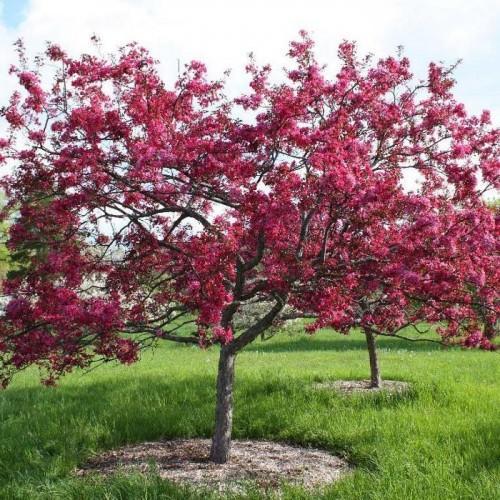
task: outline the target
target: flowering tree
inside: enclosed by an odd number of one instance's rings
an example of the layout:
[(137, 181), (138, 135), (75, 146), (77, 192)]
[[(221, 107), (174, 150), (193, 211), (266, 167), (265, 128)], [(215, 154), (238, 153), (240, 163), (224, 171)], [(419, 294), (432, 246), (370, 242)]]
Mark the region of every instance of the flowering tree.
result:
[[(5, 245), (7, 239), (8, 229), (8, 225), (6, 221), (2, 221), (0, 224), (0, 279), (4, 279), (9, 263), (9, 256), (8, 251)], [(3, 193), (0, 193), (0, 206), (5, 205)]]
[[(438, 212), (431, 215), (414, 214), (391, 233), (398, 240), (399, 255), (377, 261), (373, 268), (361, 279), (358, 294), (358, 323), (366, 335), (371, 371), (371, 387), (380, 387), (381, 379), (375, 343), (376, 335), (395, 336), (408, 340), (437, 342), (450, 345), (457, 344), (491, 350), (495, 349), (490, 331), (496, 321), (498, 302), (497, 292), (499, 283), (498, 262), (495, 246), (495, 220), (488, 211), (477, 207), (472, 210), (441, 206)], [(423, 323), (437, 324), (437, 332), (443, 336), (440, 341), (426, 335), (433, 327), (424, 327)], [(409, 338), (401, 332), (410, 326), (419, 336)]]
[[(478, 315), (481, 320), (483, 328), (483, 336), (491, 341), (499, 334), (498, 323), (498, 315), (492, 314), (489, 302), (484, 300), (481, 291), (477, 286), (472, 287), (472, 291), (477, 309)], [(498, 291), (498, 263), (494, 256), (488, 256), (486, 263), (484, 275), (484, 282), (487, 287), (494, 290), (495, 286)], [(498, 221), (500, 214), (499, 210), (500, 206), (497, 199), (492, 201), (488, 202), (488, 206), (491, 210), (494, 216)]]
[[(340, 45), (341, 71), (330, 81), (313, 57), (311, 41), (305, 34), (289, 48), (294, 65), (279, 86), (268, 83), (269, 68), (249, 63), (250, 93), (230, 102), (223, 95), (223, 81), (207, 81), (203, 64), (193, 61), (171, 89), (164, 86), (148, 53), (134, 44), (123, 48), (117, 57), (104, 58), (85, 55), (75, 60), (51, 44), (35, 70), (28, 70), (21, 47), (21, 67), (12, 69), (21, 85), (2, 112), (9, 125), (9, 135), (1, 141), (1, 160), (15, 163), (16, 169), (1, 182), (20, 215), (10, 229), (9, 248), (28, 262), (6, 280), (5, 288), (10, 297), (0, 330), (0, 370), (5, 386), (14, 372), (34, 363), (47, 371), (46, 383), (75, 367), (85, 366), (97, 359), (135, 362), (139, 350), (161, 340), (200, 344), (220, 343), (215, 427), (210, 458), (219, 464), (228, 460), (231, 438), (234, 368), (237, 353), (274, 324), (287, 305), (298, 315), (317, 317), (310, 329), (330, 326), (345, 331), (357, 323), (391, 330), (405, 320), (401, 292), (418, 264), (423, 278), (415, 279), (412, 293), (429, 298), (444, 293), (457, 300), (470, 280), (477, 280), (473, 254), (460, 257), (471, 265), (452, 281), (442, 278), (441, 264), (454, 271), (454, 254), (443, 235), (438, 259), (422, 260), (405, 236), (418, 236), (441, 214), (460, 212), (482, 224), (486, 219), (489, 230), (476, 236), (488, 250), (498, 241), (490, 236), (491, 212), (486, 217), (476, 178), (481, 174), (484, 186), (498, 185), (498, 130), (492, 128), (487, 114), (470, 118), (452, 96), (450, 71), (431, 63), (427, 81), (414, 83), (407, 59), (397, 56), (374, 62), (356, 59), (354, 44)], [(450, 321), (441, 332), (445, 339), (477, 340), (477, 312), (471, 307), (461, 309), (460, 327)], [(261, 302), (266, 310), (248, 326), (239, 330), (233, 320), (246, 303)], [(420, 309), (419, 319), (440, 320), (453, 318), (443, 302)], [(406, 170), (416, 171), (422, 180), (415, 192), (408, 192), (403, 177)], [(378, 295), (388, 296), (378, 310), (360, 309), (361, 300)], [(58, 68), (52, 84), (45, 84), (45, 61)], [(493, 309), (494, 297), (490, 290), (483, 298), (488, 310)], [(245, 119), (235, 119), (234, 107), (246, 109)], [(410, 268), (405, 256), (412, 255)]]

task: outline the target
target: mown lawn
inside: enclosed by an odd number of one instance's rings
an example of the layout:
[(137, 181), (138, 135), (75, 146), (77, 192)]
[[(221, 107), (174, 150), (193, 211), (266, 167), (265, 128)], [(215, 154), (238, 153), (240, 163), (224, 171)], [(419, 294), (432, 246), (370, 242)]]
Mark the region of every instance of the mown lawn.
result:
[[(495, 353), (446, 350), (431, 344), (406, 343), (395, 339), (381, 339), (379, 343), (383, 377), (411, 382), (413, 390), (404, 395), (367, 395), (344, 396), (310, 387), (314, 381), (367, 378), (368, 362), (363, 338), (358, 334), (346, 337), (330, 332), (322, 332), (314, 337), (278, 336), (267, 342), (258, 341), (239, 356), (237, 364), (235, 437), (275, 440), (320, 447), (345, 455), (357, 467), (354, 473), (321, 494), (307, 494), (297, 489), (285, 489), (285, 498), (401, 499), (500, 499), (500, 355)], [(174, 345), (166, 345), (144, 355), (140, 362), (132, 366), (103, 366), (88, 374), (76, 373), (66, 377), (55, 390), (39, 386), (34, 372), (22, 374), (0, 397), (0, 497), (25, 499), (208, 498), (207, 492), (198, 494), (169, 484), (151, 475), (76, 478), (72, 474), (73, 468), (94, 453), (129, 443), (172, 437), (211, 436), (217, 351)]]

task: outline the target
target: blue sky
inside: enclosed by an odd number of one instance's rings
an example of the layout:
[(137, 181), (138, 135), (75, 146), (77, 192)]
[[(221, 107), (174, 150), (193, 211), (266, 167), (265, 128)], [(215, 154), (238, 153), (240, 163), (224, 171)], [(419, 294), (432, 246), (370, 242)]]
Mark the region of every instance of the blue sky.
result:
[(2, 22), (5, 26), (9, 28), (14, 29), (21, 23), (25, 16), (29, 0), (4, 0), (2, 3), (2, 13), (1, 18)]
[(319, 59), (335, 69), (337, 44), (344, 38), (358, 40), (361, 51), (383, 56), (393, 52), (398, 45), (403, 45), (417, 75), (425, 78), (426, 66), (430, 60), (452, 62), (462, 57), (463, 62), (457, 71), (457, 96), (472, 113), (479, 113), (483, 108), (491, 109), (494, 122), (500, 123), (500, 0), (349, 0), (249, 0), (87, 0), (83, 2), (67, 0), (0, 0), (0, 102), (5, 102), (14, 83), (7, 75), (8, 66), (16, 60), (11, 44), (21, 36), (32, 54), (42, 51), (47, 40), (55, 41), (74, 54), (92, 49), (88, 39), (96, 32), (102, 39), (104, 50), (109, 51), (134, 39), (150, 49), (155, 57), (161, 60), (161, 72), (168, 82), (177, 74), (177, 60), (184, 62), (194, 59), (205, 61), (213, 77), (219, 77), (226, 68), (233, 68), (229, 90), (235, 93), (244, 89), (246, 78), (243, 70), (248, 52), (254, 51), (260, 63), (270, 62), (277, 71), (284, 65), (288, 42), (303, 28), (309, 30), (316, 41)]

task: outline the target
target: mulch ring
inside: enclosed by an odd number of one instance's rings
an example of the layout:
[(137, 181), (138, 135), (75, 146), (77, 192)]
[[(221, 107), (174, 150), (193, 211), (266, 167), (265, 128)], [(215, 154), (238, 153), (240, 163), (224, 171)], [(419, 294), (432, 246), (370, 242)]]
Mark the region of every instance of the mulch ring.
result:
[(403, 381), (383, 380), (379, 388), (372, 388), (369, 380), (338, 380), (336, 381), (317, 382), (312, 386), (316, 389), (332, 389), (344, 394), (361, 393), (369, 394), (370, 393), (374, 393), (382, 391), (395, 394), (401, 394), (409, 390), (409, 384)]
[(284, 482), (301, 486), (307, 489), (319, 488), (339, 479), (352, 469), (346, 461), (325, 451), (265, 441), (250, 441), (236, 440), (232, 441), (231, 458), (227, 464), (218, 465), (208, 461), (210, 446), (210, 439), (178, 439), (144, 443), (137, 445), (123, 447), (103, 454), (92, 459), (75, 472), (78, 476), (94, 473), (107, 475), (118, 471), (125, 472), (147, 472), (151, 470), (151, 464), (155, 463), (154, 469), (161, 478), (199, 488), (208, 488), (223, 492), (242, 492), (242, 485), (249, 484), (261, 489), (276, 489)]

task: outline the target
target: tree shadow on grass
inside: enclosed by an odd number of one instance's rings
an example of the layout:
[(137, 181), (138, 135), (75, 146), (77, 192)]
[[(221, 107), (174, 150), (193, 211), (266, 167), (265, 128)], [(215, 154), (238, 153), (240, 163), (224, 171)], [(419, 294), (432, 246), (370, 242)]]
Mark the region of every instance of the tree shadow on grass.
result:
[[(0, 449), (0, 484), (55, 481), (70, 477), (72, 470), (96, 453), (129, 444), (171, 438), (210, 437), (212, 432), (215, 397), (214, 381), (202, 376), (195, 376), (182, 380), (165, 380), (145, 375), (140, 378), (123, 376), (119, 379), (75, 384), (69, 381), (56, 388), (32, 387), (13, 387), (4, 392), (0, 401), (0, 431), (2, 438)], [(371, 458), (360, 455), (352, 456), (350, 450), (359, 444), (374, 440), (377, 436), (363, 433), (347, 438), (338, 435), (332, 430), (325, 434), (321, 429), (310, 430), (306, 422), (318, 411), (326, 411), (321, 395), (307, 394), (297, 382), (277, 379), (265, 384), (242, 375), (238, 379), (235, 399), (234, 438), (267, 439), (311, 446), (319, 446), (347, 457), (356, 462), (369, 462)], [(301, 425), (295, 424), (298, 417)]]
[(41, 387), (11, 388), (4, 392), (0, 404), (0, 431), (3, 443), (0, 449), (0, 481), (20, 475), (33, 476), (58, 476), (99, 450), (108, 449), (128, 443), (185, 436), (208, 435), (210, 431), (214, 392), (210, 383), (203, 383), (202, 378), (185, 381), (166, 381), (144, 375), (140, 379), (124, 376), (117, 380), (74, 385), (70, 382), (55, 388), (48, 389)]
[[(483, 470), (500, 472), (500, 421), (483, 424), (477, 424), (466, 431), (461, 431), (454, 433), (455, 436), (454, 441), (460, 444), (462, 448), (461, 453), (467, 455), (468, 459), (464, 464), (464, 473), (471, 478), (476, 478), (479, 470)], [(474, 442), (479, 443), (472, 452), (466, 443)]]
[[(9, 484), (10, 491), (22, 490), (29, 483), (49, 495), (51, 488), (72, 488), (68, 498), (86, 498), (79, 490), (89, 492), (88, 498), (97, 498), (90, 479), (72, 477), (71, 471), (95, 453), (133, 443), (162, 439), (189, 437), (209, 437), (212, 431), (214, 408), (215, 376), (192, 375), (182, 379), (133, 374), (112, 378), (108, 371), (98, 381), (72, 377), (53, 390), (41, 387), (12, 387), (2, 393), (0, 401), (0, 485)], [(379, 428), (398, 420), (400, 407), (410, 405), (418, 394), (394, 395), (390, 399), (378, 394), (373, 397), (345, 397), (323, 391), (314, 391), (300, 379), (280, 377), (255, 377), (242, 372), (237, 375), (234, 424), (234, 437), (242, 439), (266, 439), (298, 445), (322, 448), (345, 457), (362, 471), (376, 472), (383, 457), (378, 455), (381, 446)], [(486, 447), (483, 454), (478, 450), (471, 468), (492, 470), (495, 465)], [(133, 479), (115, 483), (107, 480), (100, 487), (104, 493), (99, 498), (115, 498), (108, 493), (118, 487), (124, 491), (133, 486)], [(183, 498), (182, 490), (176, 486), (164, 486), (167, 498)], [(366, 411), (374, 417), (373, 425), (358, 425), (356, 419)], [(160, 491), (151, 478), (151, 485), (136, 486), (137, 499), (149, 487), (151, 492)], [(352, 423), (338, 427), (334, 422), (339, 419)], [(492, 437), (486, 444), (493, 447)], [(125, 494), (119, 498), (131, 498)]]
[[(354, 421), (352, 425), (339, 430), (333, 422), (344, 415), (358, 415), (365, 411), (383, 414), (396, 416), (401, 407), (411, 405), (418, 397), (418, 393), (411, 389), (405, 394), (390, 394), (380, 393), (346, 396), (334, 391), (316, 390), (310, 380), (290, 379), (286, 380), (276, 377), (257, 384), (244, 383), (238, 395), (235, 436), (248, 438), (278, 440), (292, 444), (323, 449), (344, 457), (353, 465), (370, 470), (376, 470), (378, 461), (374, 450), (380, 437), (376, 428), (351, 430), (357, 427)], [(369, 454), (362, 449), (371, 449)], [(239, 435), (240, 430), (245, 434)]]
[[(254, 351), (274, 353), (283, 352), (306, 351), (344, 351), (361, 350), (365, 351), (367, 349), (366, 342), (363, 338), (344, 336), (340, 334), (332, 333), (332, 339), (318, 338), (305, 336), (294, 339), (289, 339), (285, 342), (278, 339), (275, 341), (257, 341), (247, 347), (247, 351)], [(415, 342), (396, 338), (378, 337), (377, 341), (377, 345), (380, 350), (422, 352), (446, 350), (447, 348), (433, 342), (425, 342), (421, 341)]]

